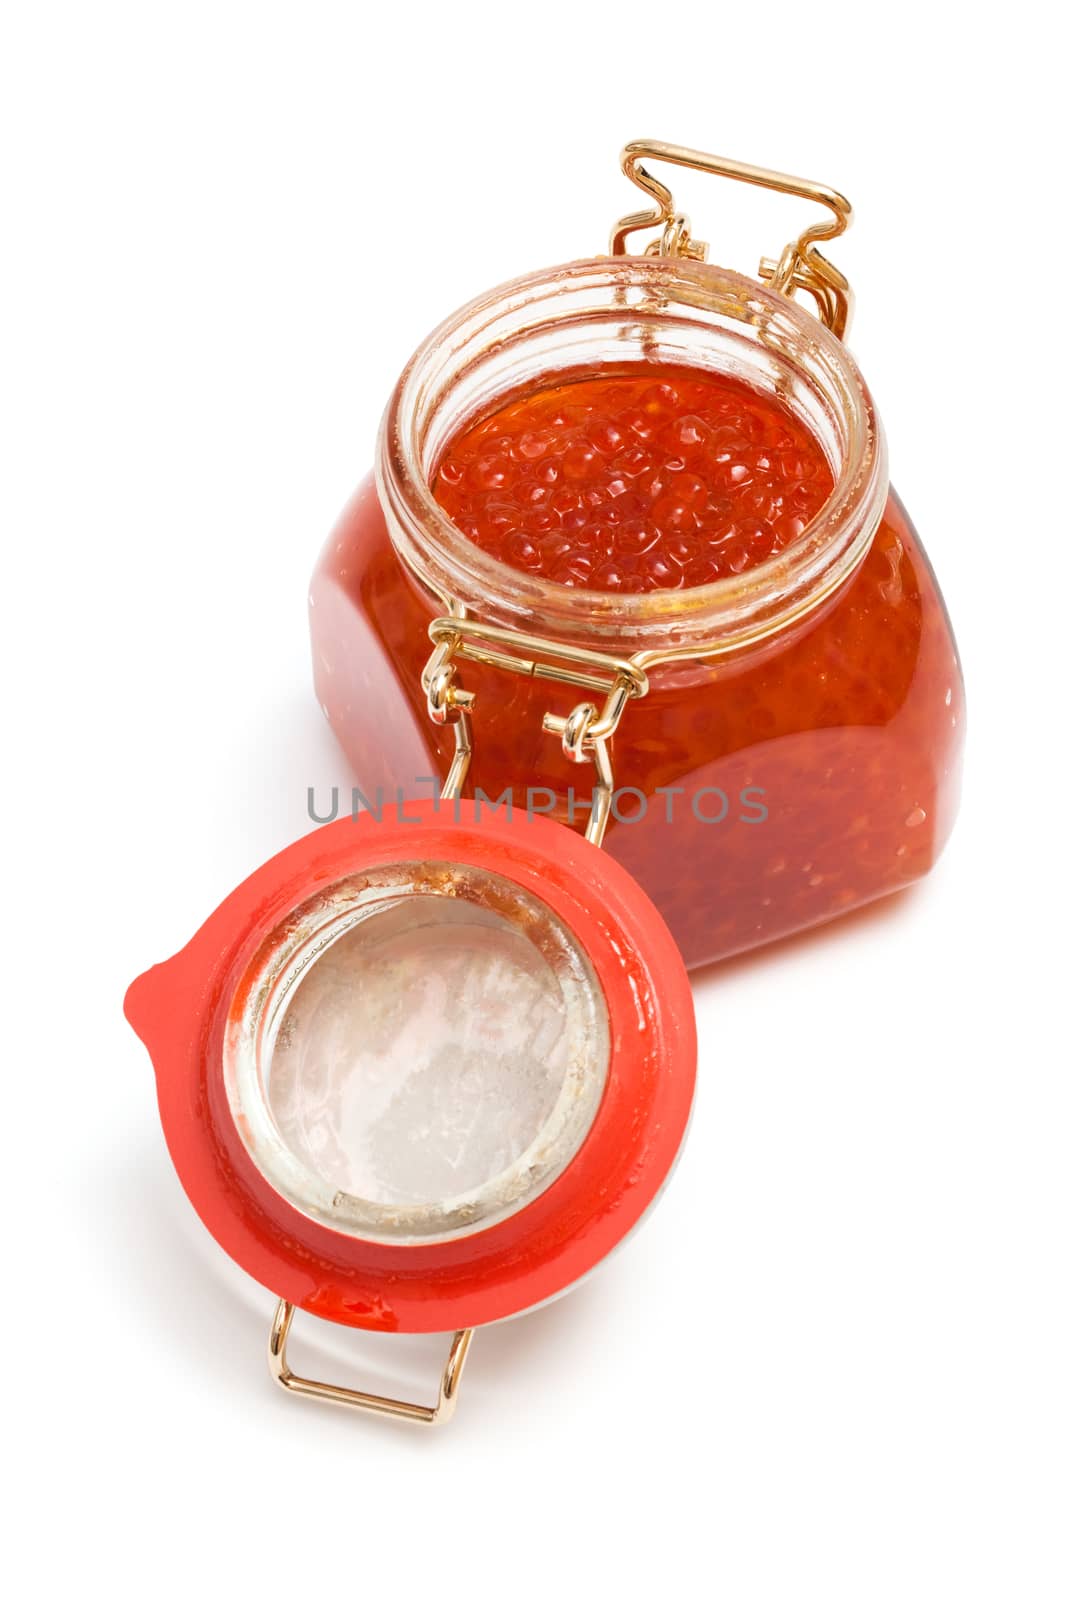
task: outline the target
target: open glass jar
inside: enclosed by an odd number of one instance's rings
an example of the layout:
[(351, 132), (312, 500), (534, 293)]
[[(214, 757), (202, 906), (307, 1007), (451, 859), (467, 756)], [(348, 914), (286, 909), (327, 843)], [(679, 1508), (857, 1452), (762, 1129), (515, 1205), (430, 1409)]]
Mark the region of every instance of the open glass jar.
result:
[[(955, 816), (963, 726), (962, 682), (949, 621), (926, 555), (889, 481), (881, 425), (864, 381), (843, 343), (847, 286), (811, 243), (843, 228), (848, 206), (830, 191), (664, 146), (627, 147), (628, 170), (660, 201), (660, 210), (623, 221), (613, 239), (618, 250), (632, 227), (665, 222), (657, 253), (583, 260), (516, 280), (466, 305), (431, 334), (402, 373), (380, 429), (375, 479), (358, 490), (322, 553), (310, 590), (315, 685), (322, 706), (351, 762), (363, 804), (422, 793), (474, 753), (467, 792), (587, 828), (629, 870), (658, 906), (691, 968), (825, 921), (919, 879), (934, 863)], [(833, 491), (794, 543), (753, 568), (702, 586), (617, 594), (565, 586), (506, 564), (476, 545), (444, 513), (432, 485), (447, 444), (517, 394), (545, 389), (573, 375), (656, 374), (682, 367), (729, 377), (784, 405), (816, 439), (832, 471)], [(840, 211), (788, 249), (767, 284), (702, 262), (661, 186), (636, 162), (642, 152), (806, 194)], [(797, 290), (813, 293), (820, 317), (798, 304)], [(587, 761), (598, 765), (596, 791), (580, 770)]]
[[(953, 820), (962, 727), (961, 687), (951, 632), (927, 559), (889, 486), (880, 422), (844, 344), (848, 285), (815, 247), (845, 226), (846, 202), (819, 186), (664, 145), (627, 146), (623, 164), (657, 204), (616, 226), (612, 256), (533, 274), (470, 303), (430, 336), (403, 372), (382, 425), (375, 478), (356, 494), (322, 556), (310, 590), (316, 685), (325, 711), (352, 760), (363, 803), (264, 862), (213, 912), (186, 947), (133, 982), (125, 1006), (155, 1065), (161, 1118), (175, 1166), (204, 1223), (232, 1258), (279, 1297), (269, 1342), (270, 1372), (290, 1392), (426, 1424), (450, 1416), (474, 1327), (541, 1306), (579, 1282), (629, 1235), (661, 1191), (681, 1150), (696, 1078), (696, 1031), (687, 968), (833, 917), (915, 879), (929, 868)], [(709, 483), (690, 471), (710, 515), (716, 471), (740, 486), (750, 468), (721, 440), (731, 429), (757, 470), (800, 481), (817, 454), (825, 493), (784, 529), (733, 547), (727, 574), (695, 570), (647, 567), (611, 588), (544, 573), (536, 544), (524, 569), (506, 563), (445, 513), (434, 485), (447, 450), (517, 397), (555, 393), (576, 379), (645, 393), (634, 427), (685, 394), (728, 394), (705, 452)], [(644, 155), (807, 195), (833, 212), (761, 271), (767, 284), (707, 264)], [(286, 1346), (296, 1309), (358, 1329), (454, 1333), (435, 1404), (424, 1405), (295, 1375)], [(622, 254), (628, 234), (655, 223), (664, 232), (643, 258)], [(645, 505), (613, 477), (602, 519)], [(548, 532), (565, 500), (537, 492)], [(680, 504), (684, 459), (662, 465)], [(597, 433), (613, 463), (622, 435), (613, 425)], [(592, 433), (576, 468), (602, 470)], [(778, 435), (804, 438), (794, 457)]]

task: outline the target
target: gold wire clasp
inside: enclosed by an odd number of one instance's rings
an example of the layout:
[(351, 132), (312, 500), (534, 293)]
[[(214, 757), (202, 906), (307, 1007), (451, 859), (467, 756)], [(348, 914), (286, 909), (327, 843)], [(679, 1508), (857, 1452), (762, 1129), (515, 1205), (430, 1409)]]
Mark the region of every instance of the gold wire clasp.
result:
[(442, 790), (442, 798), (452, 798), (461, 793), (472, 755), (470, 711), (475, 695), (458, 687), (455, 664), (460, 656), (506, 671), (567, 684), (605, 694), (600, 714), (591, 702), (582, 702), (565, 717), (550, 713), (543, 717), (544, 730), (560, 737), (565, 757), (577, 763), (593, 761), (596, 777), (590, 818), (585, 837), (600, 846), (610, 815), (614, 784), (609, 745), (629, 698), (642, 698), (650, 687), (646, 671), (633, 660), (453, 615), (435, 618), (428, 630), (434, 648), (421, 675), (430, 718), (437, 724), (453, 724), (455, 747), (451, 769)]
[(842, 340), (847, 332), (852, 296), (847, 280), (814, 246), (843, 234), (851, 217), (851, 205), (843, 195), (823, 184), (660, 141), (638, 139), (627, 144), (621, 154), (622, 172), (655, 201), (655, 207), (622, 217), (611, 230), (610, 254), (625, 254), (628, 235), (652, 227), (663, 227), (662, 235), (646, 247), (646, 254), (670, 255), (704, 261), (708, 246), (692, 239), (687, 218), (675, 210), (672, 192), (641, 163), (646, 159), (658, 160), (811, 200), (828, 208), (833, 218), (815, 224), (786, 246), (778, 258), (762, 258), (758, 274), (781, 293), (793, 297), (801, 290), (812, 296), (822, 321)]
[(287, 1342), (296, 1307), (282, 1298), (278, 1303), (269, 1339), (268, 1362), (271, 1375), (278, 1384), (289, 1392), (306, 1397), (425, 1425), (440, 1425), (449, 1420), (455, 1411), (458, 1389), (474, 1330), (466, 1328), (454, 1334), (449, 1354), (442, 1372), (436, 1405), (430, 1406), (373, 1394), (298, 1376), (292, 1372), (287, 1359)]
[(474, 703), (474, 694), (462, 689), (456, 681), (456, 665), (454, 660), (459, 636), (451, 630), (435, 638), (433, 651), (422, 673), (422, 685), (426, 694), (428, 716), (436, 726), (452, 725), (454, 732), (454, 754), (450, 770), (442, 789), (442, 798), (452, 799), (461, 795), (472, 753), (470, 717), (469, 712)]
[(543, 718), (543, 729), (560, 737), (564, 756), (574, 763), (594, 762), (595, 778), (591, 813), (585, 837), (598, 846), (602, 843), (610, 815), (615, 786), (609, 742), (617, 727), (630, 697), (637, 692), (633, 676), (629, 673), (616, 676), (599, 715), (591, 702), (581, 702), (566, 718), (549, 712)]

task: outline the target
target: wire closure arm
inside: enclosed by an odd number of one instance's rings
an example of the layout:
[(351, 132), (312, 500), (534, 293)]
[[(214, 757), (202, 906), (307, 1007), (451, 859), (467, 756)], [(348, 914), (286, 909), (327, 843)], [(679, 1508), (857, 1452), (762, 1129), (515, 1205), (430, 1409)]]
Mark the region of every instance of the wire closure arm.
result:
[(822, 321), (840, 338), (845, 338), (851, 307), (851, 292), (846, 278), (814, 246), (842, 235), (849, 223), (852, 209), (848, 200), (837, 191), (821, 183), (666, 142), (654, 140), (635, 140), (624, 146), (620, 159), (623, 172), (654, 201), (654, 207), (624, 216), (612, 228), (609, 247), (611, 255), (625, 254), (628, 236), (653, 227), (662, 227), (664, 233), (646, 248), (646, 254), (674, 255), (702, 261), (706, 259), (707, 244), (691, 239), (688, 218), (676, 210), (671, 190), (644, 166), (645, 160), (656, 160), (809, 200), (830, 210), (830, 218), (815, 222), (784, 248), (779, 258), (763, 257), (759, 267), (760, 276), (785, 295), (794, 296), (800, 289), (812, 295)]
[(576, 763), (593, 762), (596, 780), (586, 838), (600, 846), (611, 814), (614, 782), (609, 745), (629, 698), (640, 698), (648, 692), (648, 676), (634, 660), (474, 621), (466, 617), (450, 616), (435, 619), (428, 630), (434, 648), (422, 675), (430, 719), (438, 726), (453, 725), (455, 745), (451, 767), (441, 797), (453, 798), (461, 794), (472, 756), (471, 718), (474, 696), (457, 683), (457, 660), (463, 656), (519, 675), (546, 679), (600, 692), (606, 697), (599, 712), (590, 700), (578, 704), (566, 718), (550, 712), (543, 717), (544, 730), (560, 737), (566, 758)]
[(441, 1377), (437, 1402), (431, 1406), (386, 1397), (301, 1377), (293, 1373), (287, 1360), (287, 1343), (295, 1308), (290, 1302), (279, 1300), (270, 1335), (268, 1360), (271, 1375), (280, 1386), (292, 1394), (427, 1426), (440, 1425), (450, 1420), (455, 1411), (459, 1386), (474, 1330), (466, 1329), (455, 1333)]

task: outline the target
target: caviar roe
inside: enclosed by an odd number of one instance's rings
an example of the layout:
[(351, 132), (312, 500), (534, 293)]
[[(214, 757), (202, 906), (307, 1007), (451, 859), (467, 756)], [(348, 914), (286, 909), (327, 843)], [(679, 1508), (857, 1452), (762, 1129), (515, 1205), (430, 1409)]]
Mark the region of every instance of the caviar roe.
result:
[(829, 465), (815, 437), (779, 400), (727, 376), (683, 367), (657, 366), (655, 382), (645, 370), (602, 376), (581, 376), (521, 395), (447, 443), (433, 487), (438, 502), (467, 537), (495, 559), (562, 585), (623, 593), (704, 585), (754, 567), (795, 541), (833, 489)]
[[(691, 967), (809, 928), (914, 882), (929, 870), (948, 836), (956, 810), (964, 723), (963, 690), (951, 627), (926, 555), (899, 500), (892, 492), (866, 558), (820, 613), (726, 663), (692, 663), (657, 669), (650, 694), (630, 704), (611, 746), (620, 799), (603, 842), (654, 899)], [(452, 730), (428, 720), (421, 677), (430, 649), (427, 627), (441, 607), (417, 583), (394, 551), (372, 479), (352, 499), (323, 551), (310, 588), (315, 691), (365, 797), (427, 794), (427, 779), (445, 779), (453, 754)], [(472, 787), (585, 828), (591, 768), (567, 762), (559, 739), (542, 731), (544, 713), (568, 714), (576, 703), (574, 689), (464, 660), (461, 683), (474, 692)], [(763, 421), (765, 399), (752, 390), (745, 403)], [(519, 395), (513, 405), (529, 419), (529, 399)]]

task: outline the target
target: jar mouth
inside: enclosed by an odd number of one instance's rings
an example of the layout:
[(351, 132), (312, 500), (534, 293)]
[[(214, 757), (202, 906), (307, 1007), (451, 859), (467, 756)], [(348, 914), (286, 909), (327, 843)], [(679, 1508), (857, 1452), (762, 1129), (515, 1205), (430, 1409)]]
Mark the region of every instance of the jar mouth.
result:
[[(884, 510), (889, 478), (880, 423), (865, 382), (847, 350), (830, 331), (794, 301), (737, 272), (684, 259), (621, 256), (568, 263), (513, 280), (471, 301), (439, 325), (415, 352), (398, 381), (383, 418), (375, 464), (379, 494), (394, 547), (417, 579), (438, 598), (443, 609), (490, 623), (637, 655), (643, 661), (721, 655), (758, 642), (813, 612), (851, 575), (865, 556)], [(444, 449), (455, 434), (520, 390), (560, 380), (574, 370), (603, 372), (637, 363), (709, 370), (739, 379), (785, 404), (819, 440), (835, 478), (830, 496), (790, 547), (747, 571), (700, 586), (622, 594), (568, 587), (515, 569), (483, 551), (452, 522), (434, 497), (431, 485)]]

